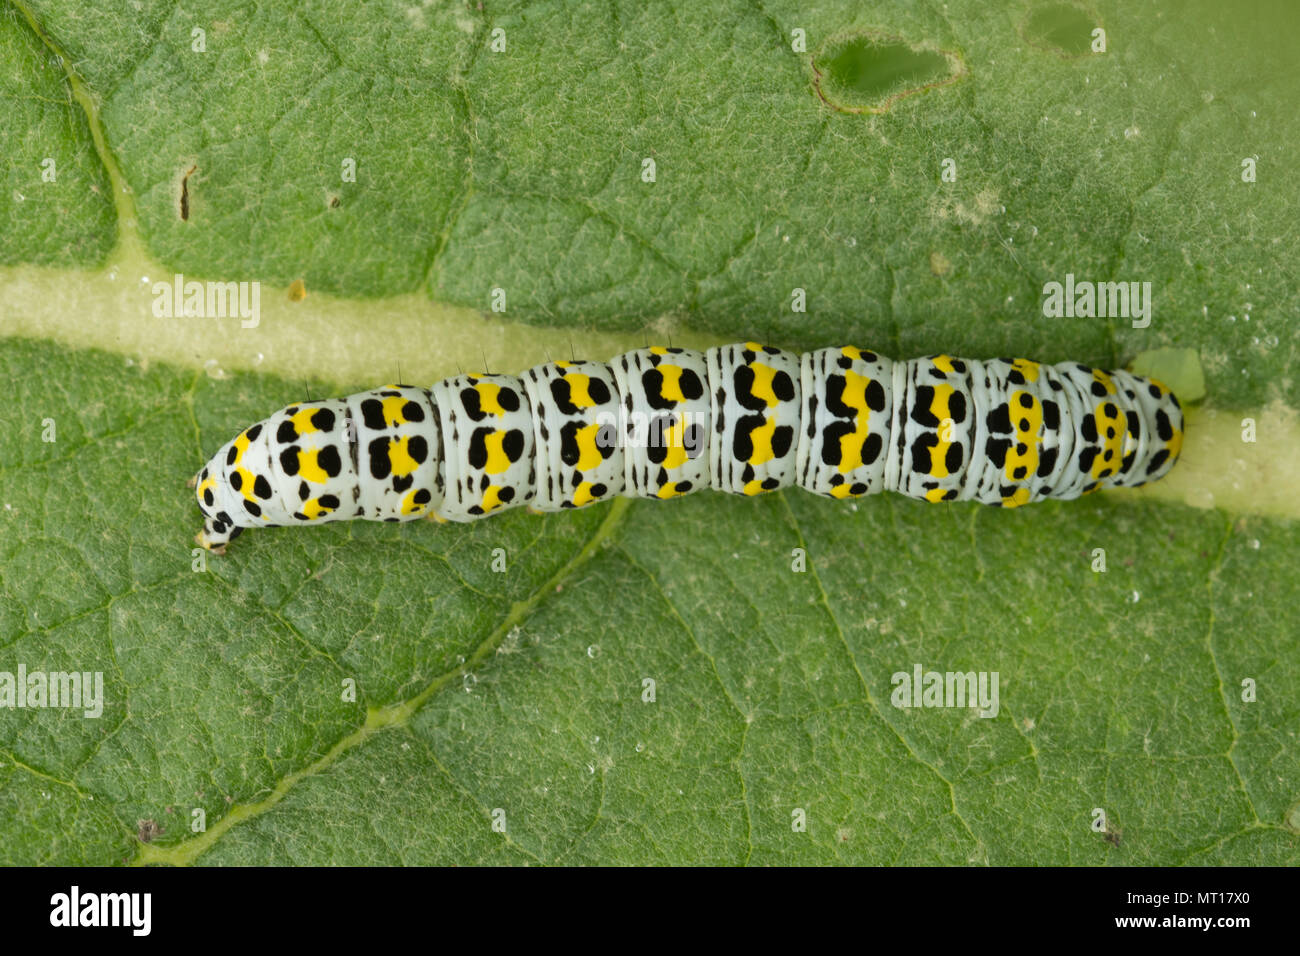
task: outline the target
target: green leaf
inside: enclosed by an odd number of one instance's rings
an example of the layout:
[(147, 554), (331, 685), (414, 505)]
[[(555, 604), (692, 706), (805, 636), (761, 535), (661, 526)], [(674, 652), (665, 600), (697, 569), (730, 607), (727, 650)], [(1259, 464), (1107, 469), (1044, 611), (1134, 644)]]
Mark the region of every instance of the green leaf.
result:
[[(1295, 250), (1300, 195), (1286, 167), (1297, 136), (1294, 19), (1284, 5), (1187, 4), (1177, 14), (1116, 3), (995, 10), (973, 1), (903, 10), (889, 4), (451, 4), (127, 4), (116, 10), (27, 0), (0, 8), (0, 146), (8, 159), (0, 202), (0, 375), (9, 386), (0, 418), (0, 672), (102, 671), (104, 712), (0, 707), (0, 863), (1297, 863), (1299, 640), (1295, 628), (1299, 451)], [(794, 490), (752, 500), (704, 492), (672, 503), (626, 501), (553, 517), (512, 512), (469, 526), (343, 524), (250, 533), (196, 571), (197, 512), (183, 482), (237, 429), (304, 395), (341, 394), (393, 378), (428, 382), (466, 366), (518, 370), (571, 349), (599, 359), (659, 337), (694, 346), (757, 336), (792, 349), (858, 342), (901, 358), (941, 350), (1117, 365), (1161, 347), (1198, 352), (1208, 400), (1192, 413), (1184, 461), (1151, 489), (1007, 511), (877, 496), (842, 505)], [(1153, 322), (1042, 316), (1043, 285), (1066, 277), (1153, 283)], [(175, 276), (263, 283), (260, 320), (154, 317), (151, 288)], [(998, 713), (894, 706), (896, 676), (923, 671), (998, 673)], [(899, 96), (935, 64), (927, 50), (960, 58), (954, 82)], [(814, 75), (818, 55), (839, 60), (866, 113)], [(1095, 54), (1076, 37), (1082, 23), (1105, 28), (1108, 51)], [(899, 71), (856, 61), (886, 49)], [(487, 313), (495, 288), (507, 294), (507, 315)]]

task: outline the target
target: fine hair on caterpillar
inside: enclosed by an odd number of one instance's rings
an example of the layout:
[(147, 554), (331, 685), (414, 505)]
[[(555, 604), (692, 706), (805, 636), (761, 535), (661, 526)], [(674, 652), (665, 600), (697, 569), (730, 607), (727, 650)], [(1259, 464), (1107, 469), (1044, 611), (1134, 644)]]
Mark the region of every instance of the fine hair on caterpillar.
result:
[(550, 361), (520, 374), (464, 373), (423, 388), (395, 384), (335, 400), (298, 402), (245, 429), (219, 450), (192, 480), (205, 523), (195, 540), (217, 552), (244, 529), (352, 519), (470, 521), (523, 505), (538, 513), (580, 508), (617, 495), (665, 500), (706, 488), (753, 496), (793, 485), (839, 500), (888, 490), (926, 501), (972, 500), (1006, 508), (1049, 498), (1069, 499), (1104, 488), (1140, 485), (1166, 475), (1181, 451), (1184, 423), (1178, 400), (1161, 382), (1124, 371), (1107, 372), (1070, 362), (1048, 365), (1022, 359), (967, 360), (939, 354), (900, 362), (856, 347), (826, 348), (800, 355), (749, 342), (700, 351), (652, 346), (624, 353), (608, 362)]

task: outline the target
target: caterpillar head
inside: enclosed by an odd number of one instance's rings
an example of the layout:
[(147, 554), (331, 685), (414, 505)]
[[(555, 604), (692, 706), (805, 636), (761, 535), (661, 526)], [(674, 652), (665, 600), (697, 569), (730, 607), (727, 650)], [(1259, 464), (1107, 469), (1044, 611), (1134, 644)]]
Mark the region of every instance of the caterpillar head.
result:
[(218, 455), (214, 457), (191, 481), (190, 486), (194, 487), (199, 508), (203, 518), (203, 526), (195, 538), (196, 543), (207, 549), (222, 553), (226, 544), (241, 533), (243, 528), (235, 525), (231, 516), (230, 488)]
[(270, 521), (274, 503), (265, 441), (266, 423), (261, 422), (247, 428), (219, 450), (193, 479), (198, 504), (204, 518), (203, 528), (194, 540), (203, 547), (221, 554), (225, 545), (246, 527)]
[[(347, 434), (347, 407), (342, 401), (296, 403), (243, 430), (218, 451), (194, 479), (194, 488), (205, 526), (196, 539), (201, 546), (218, 552), (245, 527), (270, 527), (331, 521), (362, 515), (355, 446)], [(417, 446), (411, 443), (408, 458)]]

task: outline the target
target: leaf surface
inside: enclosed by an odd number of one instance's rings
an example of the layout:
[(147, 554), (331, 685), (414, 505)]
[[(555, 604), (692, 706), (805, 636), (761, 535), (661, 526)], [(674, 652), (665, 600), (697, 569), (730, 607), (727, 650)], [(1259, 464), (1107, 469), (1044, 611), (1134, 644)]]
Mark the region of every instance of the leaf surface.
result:
[[(1135, 9), (1115, 2), (1033, 16), (974, 2), (901, 10), (886, 4), (448, 4), (131, 4), (115, 10), (33, 0), (0, 9), (0, 145), (8, 161), (0, 201), (0, 374), (9, 386), (0, 419), (0, 671), (103, 671), (104, 714), (0, 707), (0, 863), (1295, 863), (1300, 855), (1296, 477), (1297, 191), (1286, 165), (1297, 137), (1294, 17), (1283, 4)], [(512, 372), (573, 349), (603, 359), (652, 337), (690, 345), (758, 337), (794, 349), (855, 342), (901, 358), (936, 351), (1117, 364), (1160, 346), (1199, 351), (1208, 399), (1167, 488), (1003, 511), (879, 496), (839, 505), (794, 490), (750, 500), (704, 492), (669, 504), (625, 501), (558, 517), (510, 513), (469, 526), (343, 524), (252, 533), (193, 571), (196, 510), (183, 482), (237, 429), (306, 394), (343, 394), (393, 377), (422, 382), (484, 362)], [(894, 99), (883, 112), (839, 112), (818, 95), (814, 58), (860, 35), (887, 36), (965, 71), (951, 82)], [(174, 276), (264, 283), (261, 323), (153, 316), (151, 283)], [(1042, 316), (1043, 284), (1077, 279), (1152, 282), (1153, 322)], [(923, 670), (999, 673), (999, 711), (894, 707), (895, 676)], [(1107, 31), (1106, 54), (1065, 51), (1080, 18)], [(1256, 445), (1238, 440), (1245, 416), (1261, 423)], [(508, 299), (506, 317), (488, 315), (494, 288)]]

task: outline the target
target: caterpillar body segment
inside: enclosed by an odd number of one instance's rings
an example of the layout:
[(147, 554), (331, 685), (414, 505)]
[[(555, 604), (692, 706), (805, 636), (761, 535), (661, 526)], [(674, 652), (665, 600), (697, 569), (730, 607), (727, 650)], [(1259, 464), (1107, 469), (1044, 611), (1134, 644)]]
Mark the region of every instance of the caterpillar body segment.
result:
[(437, 382), (430, 390), (430, 398), (435, 407), (442, 438), (441, 466), (445, 482), (445, 497), (433, 512), (443, 520), (465, 522), (525, 504), (534, 498), (536, 485), (534, 421), (523, 382), (515, 376), (488, 374), (467, 374)]
[(437, 418), (437, 410), (429, 390), (404, 386), (390, 386), (352, 395), (345, 399), (351, 430), (348, 434), (350, 455), (361, 479), (355, 509), (347, 517), (365, 517), (395, 521), (415, 520), (439, 509), (445, 496), (445, 474), (442, 467), (441, 430)]
[(1126, 372), (1106, 372), (1075, 363), (1046, 365), (1023, 359), (966, 360), (939, 354), (903, 362), (855, 347), (827, 348), (799, 355), (750, 342), (699, 351), (664, 347), (633, 350), (605, 363), (572, 361), (542, 364), (518, 376), (469, 373), (427, 387), (387, 386), (337, 400), (298, 402), (247, 428), (220, 449), (192, 481), (204, 521), (197, 543), (219, 551), (244, 529), (351, 519), (470, 521), (521, 505), (542, 512), (580, 508), (617, 495), (665, 499), (708, 488), (751, 496), (794, 485), (830, 498), (852, 498), (888, 490), (926, 501), (973, 500), (1003, 508), (1157, 480), (1171, 469), (1182, 448), (1183, 416), (1177, 399), (1163, 383)]
[(796, 462), (796, 482), (807, 491), (836, 498), (856, 497), (885, 490), (887, 465), (894, 410), (893, 361), (869, 351), (848, 347), (823, 349), (800, 356), (800, 375), (802, 399), (800, 436)]
[(710, 411), (712, 430), (709, 458), (710, 482), (713, 489), (738, 494), (753, 495), (794, 484), (801, 422), (800, 356), (751, 343), (711, 349), (705, 354), (711, 400)]
[(621, 430), (625, 465), (625, 495), (665, 499), (707, 488), (710, 479), (711, 399), (705, 353), (682, 349), (654, 347), (628, 352), (610, 362), (622, 400), (624, 425)]
[(524, 374), (523, 381), (532, 413), (536, 469), (534, 511), (552, 512), (579, 507), (624, 493), (625, 481), (625, 455), (618, 433), (622, 405), (619, 387), (609, 366), (594, 362), (562, 361), (537, 366)]

